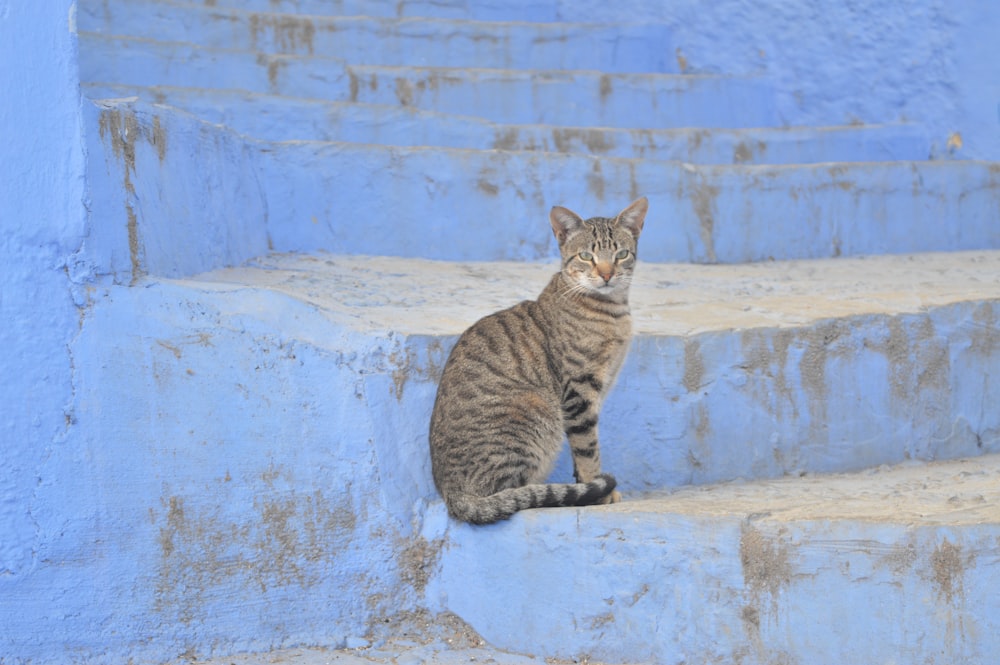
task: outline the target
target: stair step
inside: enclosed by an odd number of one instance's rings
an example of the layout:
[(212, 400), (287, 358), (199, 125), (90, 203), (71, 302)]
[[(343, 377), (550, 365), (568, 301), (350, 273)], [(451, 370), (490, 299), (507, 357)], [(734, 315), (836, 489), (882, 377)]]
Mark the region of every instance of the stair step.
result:
[[(613, 662), (744, 661), (767, 662), (772, 650), (789, 653), (791, 662), (885, 662), (884, 648), (925, 661), (923, 649), (941, 651), (949, 662), (975, 662), (980, 649), (994, 653), (999, 519), (996, 512), (1000, 414), (988, 407), (1000, 399), (1000, 251), (723, 266), (641, 264), (634, 288), (636, 342), (601, 418), (605, 467), (619, 478), (627, 502), (607, 508), (526, 511), (505, 523), (481, 529), (449, 524), (431, 483), (426, 431), (440, 370), (459, 331), (484, 314), (538, 293), (552, 265), (440, 262), (392, 257), (269, 254), (243, 266), (181, 279), (144, 278), (133, 287), (104, 286), (93, 292), (73, 354), (89, 359), (73, 375), (81, 399), (74, 416), (90, 424), (96, 468), (82, 486), (106, 488), (101, 547), (127, 553), (135, 569), (107, 577), (108, 626), (112, 631), (141, 620), (152, 606), (163, 620), (137, 654), (209, 644), (220, 651), (264, 650), (308, 636), (336, 646), (386, 615), (422, 607), (457, 613), (497, 648), (562, 658), (588, 656)], [(649, 495), (672, 485), (833, 471), (886, 463), (981, 454), (980, 460), (902, 470), (922, 483), (893, 481), (805, 478)], [(315, 603), (361, 584), (365, 592), (331, 605)], [(569, 478), (565, 463), (554, 476)]]
[(622, 12), (609, 11), (607, 3), (583, 2), (576, 0), (558, 0), (541, 2), (537, 0), (492, 0), (472, 2), (465, 0), (408, 0), (404, 2), (373, 2), (367, 0), (275, 0), (211, 0), (215, 8), (232, 8), (260, 12), (280, 12), (293, 14), (321, 16), (333, 14), (348, 16), (417, 17), (430, 17), (468, 20), (501, 21), (515, 20), (541, 22), (576, 20), (600, 21), (609, 19), (609, 14), (619, 19)]
[(81, 81), (134, 86), (164, 86), (233, 89), (297, 97), (383, 104), (480, 117), (500, 123), (622, 127), (644, 129), (692, 126), (723, 127), (773, 126), (779, 124), (774, 108), (772, 91), (761, 80), (710, 75), (650, 74), (610, 74), (587, 70), (531, 70), (439, 67), (351, 65), (337, 59), (308, 56), (287, 56), (204, 48), (191, 44), (113, 37), (80, 32)]
[(494, 149), (584, 153), (597, 156), (652, 159), (702, 164), (784, 164), (830, 162), (925, 160), (929, 155), (929, 141), (921, 127), (906, 124), (734, 129), (692, 128), (664, 129), (631, 129), (499, 124), (476, 118), (394, 106), (295, 98), (227, 90), (159, 87), (137, 87), (90, 84), (84, 88), (90, 98), (135, 96), (144, 101), (173, 105), (210, 122), (224, 125), (251, 137), (272, 141), (309, 140), (411, 146), (432, 146), (486, 150)]
[[(86, 108), (91, 159), (104, 159), (108, 187), (117, 189), (95, 200), (110, 221), (100, 233), (119, 233), (117, 256), (154, 275), (181, 276), (244, 260), (269, 250), (383, 254), (457, 260), (539, 259), (554, 256), (546, 219), (553, 201), (608, 214), (641, 195), (649, 196), (652, 213), (643, 238), (643, 256), (650, 261), (734, 262), (865, 254), (1000, 248), (1000, 227), (995, 223), (1000, 193), (1000, 167), (986, 162), (901, 162), (794, 165), (695, 165), (639, 159), (598, 158), (579, 154), (384, 146), (323, 142), (255, 142), (168, 108), (111, 100)], [(237, 165), (238, 169), (212, 169), (213, 162)], [(131, 226), (138, 230), (131, 242), (122, 232)], [(130, 215), (118, 202), (132, 199)], [(365, 210), (365, 223), (344, 223), (357, 218)]]
[(547, 656), (615, 662), (705, 663), (728, 662), (807, 662), (813, 664), (916, 662), (989, 662), (1000, 646), (1000, 602), (994, 590), (1000, 585), (1000, 455), (944, 463), (919, 464), (842, 476), (801, 478), (685, 489), (606, 507), (526, 511), (505, 522), (485, 528), (450, 524), (441, 563), (440, 601), (495, 646), (516, 651), (544, 649)]
[(192, 42), (204, 47), (262, 53), (339, 58), (352, 64), (481, 67), (508, 69), (598, 69), (604, 72), (665, 72), (678, 70), (668, 31), (663, 25), (650, 22), (581, 24), (569, 23), (490, 22), (446, 19), (357, 16), (310, 16), (274, 13), (160, 0), (119, 1), (84, 4), (77, 20), (81, 31), (175, 42)]
[[(806, 472), (827, 474), (913, 459), (942, 459), (1000, 451), (1000, 415), (983, 407), (1000, 398), (1000, 341), (995, 324), (1000, 305), (1000, 251), (716, 266), (641, 264), (632, 296), (636, 338), (618, 384), (605, 406), (602, 428), (604, 462), (626, 492)], [(232, 308), (257, 314), (284, 337), (326, 346), (322, 339), (351, 339), (351, 357), (365, 358), (389, 341), (398, 348), (374, 366), (390, 366), (402, 415), (398, 434), (425, 447), (426, 422), (440, 369), (457, 334), (481, 316), (538, 295), (554, 268), (551, 264), (437, 262), (410, 258), (317, 255), (267, 255), (244, 267), (219, 270), (178, 282), (190, 299), (212, 303), (207, 309)], [(292, 321), (277, 322), (293, 307), (316, 310), (332, 329), (301, 328)], [(553, 475), (570, 478), (572, 469), (564, 455)]]

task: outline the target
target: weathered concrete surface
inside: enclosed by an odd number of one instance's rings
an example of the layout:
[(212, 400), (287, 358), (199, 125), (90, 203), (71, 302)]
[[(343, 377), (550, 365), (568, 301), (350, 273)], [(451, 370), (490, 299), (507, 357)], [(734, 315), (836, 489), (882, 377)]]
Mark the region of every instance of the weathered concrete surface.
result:
[[(450, 525), (432, 486), (425, 433), (438, 375), (456, 334), (482, 315), (539, 292), (553, 266), (318, 255), (270, 255), (243, 266), (176, 280), (146, 277), (133, 285), (91, 289), (73, 345), (76, 445), (71, 474), (36, 498), (35, 518), (59, 513), (70, 496), (74, 507), (61, 518), (69, 540), (46, 556), (66, 559), (57, 570), (24, 579), (6, 596), (19, 610), (4, 616), (10, 654), (40, 654), (52, 627), (37, 619), (55, 606), (72, 619), (60, 642), (86, 660), (115, 663), (125, 655), (139, 661), (184, 653), (197, 658), (313, 643), (341, 646), (398, 611), (456, 611), (499, 647), (539, 655), (538, 643), (567, 658), (587, 650), (609, 660), (633, 659), (599, 638), (604, 601), (578, 621), (582, 641), (565, 635), (512, 645), (509, 630), (480, 625), (453, 587), (464, 566), (491, 561), (504, 570), (508, 548), (557, 548), (596, 537), (611, 527), (595, 522), (579, 531), (511, 532), (536, 516), (475, 534)], [(997, 399), (1000, 356), (992, 295), (1000, 288), (1000, 252), (733, 266), (642, 265), (634, 294), (638, 339), (601, 421), (606, 464), (629, 492), (714, 480), (836, 470), (913, 458), (927, 459), (998, 451)], [(640, 571), (705, 553), (699, 541), (650, 557), (662, 521), (647, 510), (620, 559)], [(737, 544), (741, 520), (711, 518), (691, 533), (729, 534)], [(699, 596), (727, 612), (749, 592)], [(622, 626), (655, 621), (656, 612), (643, 604)], [(949, 533), (949, 542), (979, 553), (987, 545)], [(502, 533), (491, 555), (462, 548), (487, 546), (489, 533)], [(550, 609), (546, 623), (553, 630), (570, 624)], [(639, 658), (664, 647), (638, 642)], [(968, 591), (981, 582), (977, 571), (964, 578)]]
[[(485, 245), (504, 246), (502, 257), (544, 257), (552, 250), (543, 218), (554, 199), (585, 211), (615, 211), (640, 185), (653, 191), (667, 220), (644, 239), (647, 258), (662, 252), (704, 261), (773, 256), (766, 239), (829, 254), (996, 246), (996, 173), (990, 164), (847, 167), (689, 169), (651, 161), (632, 178), (637, 160), (554, 158), (541, 169), (516, 150), (485, 159), (456, 152), (426, 158), (421, 150), (257, 143), (186, 116), (112, 103), (80, 106), (77, 65), (90, 72), (92, 51), (77, 44), (77, 3), (0, 3), (0, 39), (5, 95), (0, 103), (3, 284), (0, 504), (0, 655), (5, 663), (162, 661), (306, 644), (351, 645), (388, 614), (442, 605), (439, 572), (449, 526), (430, 484), (424, 433), (436, 375), (453, 334), (405, 335), (393, 327), (361, 332), (293, 292), (164, 279), (240, 262), (275, 248), (469, 256)], [(604, 429), (615, 472), (639, 489), (923, 457), (952, 456), (996, 450), (996, 302), (968, 294), (921, 310), (866, 314), (792, 325), (655, 336), (632, 357), (656, 361), (628, 367)], [(372, 10), (392, 15), (424, 11), (437, 16), (558, 20), (572, 11), (594, 23), (617, 23), (625, 13), (668, 28), (677, 79), (596, 72), (532, 91), (523, 75), (495, 87), (536, 99), (577, 103), (602, 123), (617, 106), (632, 128), (719, 120), (716, 111), (741, 124), (915, 123), (927, 130), (933, 156), (997, 159), (998, 60), (991, 51), (1000, 5), (982, 0), (901, 4), (777, 0), (770, 3), (442, 0), (395, 3), (251, 0), (245, 6), (267, 11)], [(962, 526), (908, 527), (919, 558), (873, 590), (844, 583), (803, 555), (788, 566), (818, 580), (811, 591), (847, 588), (849, 603), (898, 620), (885, 630), (890, 642), (935, 647), (943, 616), (947, 659), (974, 662), (993, 646), (995, 607), (980, 602), (996, 557)], [(140, 41), (113, 40), (103, 52), (141, 87), (154, 74), (261, 90), (387, 101), (399, 110), (421, 103), (488, 109), (468, 88), (428, 90), (435, 79), (417, 68), (350, 68), (341, 62), (162, 45), (161, 52), (185, 62), (157, 62)], [(725, 577), (745, 586), (717, 624), (774, 663), (800, 648), (778, 632), (810, 613), (848, 627), (852, 618), (798, 600), (799, 581), (775, 588), (752, 562), (754, 551), (777, 552), (799, 531), (769, 532), (765, 522), (743, 551), (742, 518), (726, 518), (703, 529), (751, 571), (729, 565)], [(700, 100), (726, 104), (683, 115), (630, 116), (636, 100), (650, 108), (662, 81), (741, 81), (761, 84)], [(851, 529), (819, 540), (870, 540), (908, 543), (902, 535)], [(768, 624), (768, 592), (793, 613)], [(768, 224), (745, 225), (744, 206), (773, 215)], [(712, 625), (714, 597), (708, 584), (699, 625)], [(673, 556), (642, 559), (662, 579)], [(640, 597), (633, 617), (657, 619), (664, 604), (644, 609)], [(839, 653), (821, 638), (807, 632), (816, 653)], [(258, 46), (280, 46), (282, 34), (263, 31)], [(641, 456), (628, 451), (640, 420)], [(589, 44), (573, 41), (579, 69)], [(924, 579), (958, 569), (974, 554), (965, 574)], [(603, 619), (583, 626), (593, 638)], [(866, 560), (848, 558), (856, 575)]]
[(924, 129), (910, 124), (725, 129), (713, 128), (645, 129), (501, 124), (470, 116), (395, 106), (286, 97), (245, 91), (154, 86), (148, 87), (91, 84), (83, 87), (91, 99), (135, 97), (145, 102), (174, 106), (212, 123), (225, 125), (237, 132), (268, 141), (309, 140), (405, 146), (434, 146), (483, 150), (505, 150), (579, 153), (600, 156), (676, 161), (698, 164), (800, 164), (824, 162), (927, 160), (931, 144)]
[(999, 638), (1000, 602), (993, 591), (1000, 580), (1000, 455), (944, 463), (912, 464), (847, 475), (809, 477), (689, 488), (666, 494), (632, 497), (611, 507), (524, 512), (505, 523), (486, 528), (450, 525), (441, 562), (441, 604), (470, 620), (485, 638), (452, 614), (422, 616), (384, 637), (384, 630), (351, 639), (352, 649), (339, 651), (300, 649), (241, 655), (207, 661), (212, 665), (417, 663), (492, 662), (511, 665), (570, 662), (715, 663), (839, 665), (846, 662), (988, 663)]
[(273, 292), (246, 287), (242, 293), (213, 294), (187, 285), (147, 281), (140, 284), (91, 289), (69, 350), (73, 361), (72, 450), (65, 450), (64, 477), (47, 475), (35, 480), (26, 545), (38, 547), (38, 557), (0, 580), (5, 585), (0, 626), (4, 657), (16, 663), (70, 659), (92, 663), (157, 662), (182, 654), (192, 659), (240, 651), (260, 651), (303, 644), (342, 645), (385, 617), (419, 608), (440, 543), (422, 537), (422, 492), (396, 489), (412, 476), (429, 477), (426, 446), (406, 437), (424, 435), (425, 423), (408, 423), (395, 406), (399, 346), (391, 335), (362, 337), (331, 322), (313, 308)]
[(649, 128), (696, 126), (737, 127), (772, 126), (779, 124), (770, 87), (760, 78), (723, 76), (718, 74), (608, 73), (592, 70), (527, 70), (474, 67), (359, 65), (336, 58), (276, 55), (215, 49), (188, 43), (160, 42), (128, 37), (107, 37), (92, 33), (81, 33), (81, 79), (99, 83), (241, 89), (257, 92), (340, 101), (387, 104), (482, 117), (496, 122)]
[[(261, 159), (262, 182), (271, 215), (268, 229), (278, 251), (324, 249), (341, 253), (384, 253), (452, 260), (538, 259), (551, 257), (554, 249), (545, 220), (554, 201), (597, 214), (612, 214), (623, 202), (647, 195), (653, 216), (643, 234), (643, 254), (650, 261), (736, 262), (868, 254), (1000, 248), (1000, 165), (985, 162), (831, 163), (781, 166), (765, 165), (702, 166), (637, 159), (598, 158), (575, 154), (361, 146), (333, 143), (278, 144)], [(341, 224), (339, 220), (354, 219), (364, 210), (365, 224)], [(402, 224), (400, 209), (413, 223)]]
[(152, 106), (137, 109), (126, 99), (83, 104), (83, 136), (88, 154), (86, 180), (91, 218), (95, 221), (83, 242), (76, 268), (91, 279), (108, 277), (114, 283), (129, 284), (147, 274), (171, 276), (189, 275), (223, 265), (239, 263), (269, 250), (267, 227), (268, 206), (258, 180), (258, 151), (236, 134), (174, 110)]
[[(1000, 305), (1000, 252), (971, 252), (722, 266), (641, 264), (632, 292), (636, 336), (620, 382), (606, 404), (602, 427), (604, 462), (626, 489), (645, 489), (801, 472), (834, 472), (911, 459), (949, 458), (1000, 451), (1000, 416), (987, 406), (1000, 399), (1000, 336), (995, 318)], [(553, 270), (547, 264), (434, 262), (391, 257), (287, 256), (261, 258), (250, 267), (218, 271), (179, 283), (201, 292), (244, 296), (249, 286), (313, 307), (331, 322), (376, 339), (389, 336), (399, 344), (394, 392), (407, 422), (417, 424), (409, 438), (421, 442), (438, 374), (456, 336), (479, 317), (538, 294)], [(564, 458), (555, 475), (571, 475)]]
[[(103, 214), (116, 220), (97, 230), (103, 239), (88, 246), (111, 255), (94, 259), (111, 271), (180, 276), (236, 263), (270, 250), (404, 255), (453, 260), (539, 259), (553, 256), (554, 248), (545, 220), (553, 201), (598, 214), (609, 214), (624, 202), (645, 194), (659, 220), (644, 231), (644, 256), (651, 261), (736, 262), (794, 258), (1000, 247), (1000, 167), (986, 162), (892, 162), (795, 165), (702, 165), (531, 151), (437, 149), (322, 142), (258, 142), (166, 108), (130, 100), (107, 100), (86, 111), (87, 135), (97, 167), (92, 172)], [(109, 131), (113, 123), (133, 133)]]
[[(990, 0), (922, 0), (914, 5), (861, 2), (832, 7), (824, 0), (778, 0), (767, 3), (729, 1), (707, 4), (700, 0), (681, 0), (667, 3), (639, 0), (611, 3), (600, 0), (506, 1), (431, 0), (400, 3), (371, 3), (364, 0), (338, 0), (332, 10), (345, 15), (416, 16), (480, 20), (620, 22), (624, 19), (666, 24), (679, 71), (742, 75), (763, 73), (775, 83), (777, 112), (786, 124), (833, 125), (854, 122), (885, 123), (908, 119), (926, 125), (935, 154), (982, 159), (1000, 159), (1000, 136), (997, 132), (996, 102), (1000, 99), (1000, 61), (990, 48), (1000, 15), (1000, 5)], [(215, 5), (264, 12), (289, 12), (306, 15), (331, 13), (329, 0), (217, 0)]]
[[(109, 0), (83, 3), (78, 18), (79, 30), (110, 35), (128, 35), (165, 42), (186, 42), (219, 49), (276, 54), (317, 56), (340, 59), (356, 64), (413, 65), (456, 67), (490, 67), (508, 69), (590, 69), (605, 72), (680, 72), (667, 28), (654, 22), (629, 20), (597, 23), (502, 21), (478, 21), (417, 17), (401, 18), (370, 15), (382, 9), (369, 3), (364, 16), (334, 16), (330, 6), (322, 7), (322, 14), (304, 16), (285, 13), (247, 11), (238, 7), (202, 6), (150, 0)], [(566, 48), (573, 43), (586, 44), (586, 49)]]
[[(77, 45), (71, 26), (73, 2), (66, 0), (41, 3), (0, 2), (0, 118), (0, 345), (0, 529), (0, 661), (16, 663), (24, 653), (39, 659), (53, 651), (39, 647), (40, 637), (19, 632), (20, 618), (27, 615), (51, 641), (78, 634), (80, 626), (58, 602), (48, 604), (44, 613), (31, 613), (19, 602), (28, 588), (72, 565), (83, 553), (73, 547), (81, 533), (75, 528), (75, 500), (65, 501), (64, 485), (69, 485), (82, 453), (75, 415), (77, 393), (73, 378), (75, 360), (71, 349), (80, 315), (79, 303), (85, 280), (78, 270), (79, 253), (88, 229), (84, 182), (85, 152), (80, 134), (82, 123), (75, 56)], [(74, 593), (72, 584), (61, 589), (57, 598)]]
[(1000, 646), (1000, 566), (1000, 455), (946, 463), (912, 465), (847, 476), (798, 478), (747, 484), (693, 488), (601, 508), (522, 512), (510, 521), (485, 528), (451, 525), (442, 562), (441, 603), (475, 627), (490, 643), (513, 651), (543, 644), (550, 655), (618, 661), (705, 664), (724, 663), (837, 665), (848, 662), (883, 663), (988, 663)]

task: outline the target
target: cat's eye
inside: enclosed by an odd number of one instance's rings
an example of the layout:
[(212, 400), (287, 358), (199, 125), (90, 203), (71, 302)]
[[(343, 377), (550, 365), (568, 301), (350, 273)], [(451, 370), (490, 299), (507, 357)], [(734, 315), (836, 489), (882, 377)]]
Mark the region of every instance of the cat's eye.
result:
[(622, 261), (628, 258), (631, 252), (627, 249), (622, 249), (615, 254), (615, 260)]
[(585, 251), (579, 253), (579, 258), (584, 261), (594, 261), (594, 256), (592, 253)]

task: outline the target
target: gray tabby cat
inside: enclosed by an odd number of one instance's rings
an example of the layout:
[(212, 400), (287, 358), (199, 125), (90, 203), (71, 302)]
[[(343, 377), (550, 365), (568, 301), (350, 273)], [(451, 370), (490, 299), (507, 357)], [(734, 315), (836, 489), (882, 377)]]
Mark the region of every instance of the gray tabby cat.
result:
[[(620, 501), (613, 476), (601, 473), (597, 414), (623, 363), (632, 333), (628, 294), (636, 259), (637, 243), (648, 207), (646, 198), (639, 198), (614, 218), (595, 217), (585, 221), (568, 209), (557, 206), (550, 212), (550, 222), (559, 245), (563, 265), (535, 301), (525, 301), (479, 320), (463, 333), (449, 356), (439, 386), (430, 424), (430, 449), (435, 483), (453, 518), (477, 524), (493, 523), (526, 508), (587, 505)], [(544, 484), (562, 445), (564, 432), (571, 448), (576, 484)]]

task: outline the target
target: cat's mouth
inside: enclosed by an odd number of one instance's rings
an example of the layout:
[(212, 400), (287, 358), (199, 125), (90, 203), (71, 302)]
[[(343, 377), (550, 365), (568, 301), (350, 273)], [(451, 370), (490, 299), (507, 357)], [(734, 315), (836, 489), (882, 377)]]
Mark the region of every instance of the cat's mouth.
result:
[(607, 294), (616, 291), (619, 286), (619, 280), (613, 279), (605, 283), (603, 280), (591, 285), (592, 290), (598, 293)]

